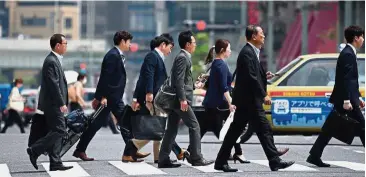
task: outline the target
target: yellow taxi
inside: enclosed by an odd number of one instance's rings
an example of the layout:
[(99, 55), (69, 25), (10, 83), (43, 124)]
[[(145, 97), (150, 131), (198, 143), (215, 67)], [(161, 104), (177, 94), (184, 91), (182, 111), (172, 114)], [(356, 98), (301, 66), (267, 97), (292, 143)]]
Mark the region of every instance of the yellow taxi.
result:
[[(335, 74), (337, 59), (339, 55), (337, 52), (333, 54), (320, 54), (302, 55), (292, 61), (276, 73), (275, 77), (268, 81), (267, 91), (272, 100), (272, 105), (265, 105), (266, 115), (272, 127), (274, 133), (279, 134), (315, 134), (320, 132), (322, 126), (333, 106), (328, 100), (332, 92), (335, 81)], [(357, 54), (360, 89), (362, 97), (365, 97), (365, 54)], [(242, 133), (241, 140), (242, 143), (248, 140), (252, 135), (253, 131), (250, 125), (247, 125), (247, 129)]]

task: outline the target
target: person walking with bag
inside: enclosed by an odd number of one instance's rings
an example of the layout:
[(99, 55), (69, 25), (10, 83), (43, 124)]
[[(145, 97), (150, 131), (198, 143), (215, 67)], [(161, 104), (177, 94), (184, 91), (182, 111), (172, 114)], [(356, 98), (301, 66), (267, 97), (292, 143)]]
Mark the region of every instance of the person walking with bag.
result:
[(24, 126), (22, 119), (21, 115), (20, 117), (20, 112), (23, 112), (24, 108), (24, 99), (21, 95), (19, 89), (20, 88), (23, 86), (23, 80), (19, 78), (17, 79), (15, 79), (14, 83), (14, 87), (13, 87), (9, 96), (9, 102), (7, 108), (8, 113), (8, 117), (6, 121), (5, 120), (5, 125), (2, 130), (1, 133), (5, 133), (8, 127), (12, 125), (14, 122), (18, 125), (20, 129), (22, 134), (25, 133)]
[[(360, 123), (360, 127), (358, 131), (362, 143), (365, 148), (365, 119), (360, 108), (365, 108), (365, 103), (362, 99), (359, 89), (358, 75), (357, 56), (356, 57), (357, 52), (356, 49), (360, 49), (362, 47), (364, 40), (364, 31), (361, 27), (357, 26), (350, 26), (344, 30), (344, 34), (347, 44), (344, 48), (340, 53), (337, 62), (336, 69), (335, 84), (329, 102), (333, 104), (335, 109), (338, 113), (342, 115), (347, 114), (350, 118), (354, 119)], [(318, 137), (310, 151), (310, 155), (308, 157), (306, 161), (319, 167), (330, 167), (330, 164), (324, 163), (321, 159), (322, 154), (324, 149), (331, 139), (332, 137), (325, 132), (321, 132)]]
[[(224, 60), (228, 58), (231, 54), (230, 41), (222, 39), (218, 39), (215, 44), (210, 50), (206, 59), (206, 64), (211, 64), (209, 73), (210, 83), (207, 88), (207, 91), (203, 103), (204, 108), (205, 106), (205, 116), (198, 120), (200, 125), (201, 139), (209, 129), (213, 130), (216, 137), (219, 138), (221, 130), (223, 126), (223, 121), (227, 119), (231, 112), (235, 112), (235, 106), (230, 103), (232, 99), (230, 93), (233, 76), (230, 72), (228, 67)], [(241, 163), (251, 163), (247, 161), (243, 155), (242, 150), (239, 143), (234, 144), (235, 153), (232, 157), (235, 163), (237, 160)], [(214, 54), (216, 55), (214, 60)], [(188, 147), (188, 152), (190, 149)]]

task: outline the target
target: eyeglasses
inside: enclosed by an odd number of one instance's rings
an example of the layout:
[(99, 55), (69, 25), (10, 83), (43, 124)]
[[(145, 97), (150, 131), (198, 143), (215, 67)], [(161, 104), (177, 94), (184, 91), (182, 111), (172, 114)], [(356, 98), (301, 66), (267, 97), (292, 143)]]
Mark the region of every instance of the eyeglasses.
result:
[(61, 43), (59, 44), (63, 44), (67, 45), (67, 41), (66, 43)]

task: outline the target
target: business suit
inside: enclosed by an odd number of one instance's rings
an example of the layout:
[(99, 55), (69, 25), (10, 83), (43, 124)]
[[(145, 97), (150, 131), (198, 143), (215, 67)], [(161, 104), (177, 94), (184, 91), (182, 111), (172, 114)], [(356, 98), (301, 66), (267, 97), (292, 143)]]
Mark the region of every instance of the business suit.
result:
[(117, 47), (111, 48), (104, 57), (102, 64), (100, 78), (97, 86), (95, 95), (95, 99), (100, 101), (103, 97), (107, 98), (107, 105), (96, 118), (88, 128), (82, 135), (76, 149), (77, 152), (85, 152), (88, 145), (96, 133), (101, 127), (108, 117), (111, 111), (120, 123), (121, 129), (121, 133), (123, 138), (126, 143), (132, 138), (130, 131), (129, 122), (120, 120), (125, 106), (123, 100), (122, 100), (126, 83), (126, 73), (124, 65), (124, 57)]
[[(139, 78), (137, 82), (133, 98), (137, 99), (137, 102), (140, 103), (140, 109), (139, 114), (150, 114), (149, 110), (145, 106), (146, 93), (151, 93), (155, 96), (164, 82), (168, 77), (165, 66), (164, 61), (161, 55), (164, 55), (158, 53), (157, 49), (154, 49), (147, 54), (141, 67), (140, 74)], [(159, 152), (160, 145), (160, 141), (154, 141), (154, 159), (157, 160)], [(146, 145), (150, 141), (146, 140), (134, 140), (134, 144), (140, 147), (136, 147), (139, 149)], [(181, 154), (181, 149), (175, 141), (173, 147), (173, 152), (177, 155)]]
[(67, 82), (60, 62), (56, 55), (52, 51), (46, 58), (43, 64), (42, 71), (41, 89), (40, 90), (38, 105), (38, 109), (44, 112), (44, 116), (46, 117), (46, 121), (47, 127), (49, 131), (45, 137), (41, 138), (31, 145), (30, 148), (33, 155), (38, 156), (42, 154), (47, 151), (49, 156), (50, 163), (50, 167), (59, 166), (63, 165), (60, 157), (62, 138), (66, 132), (66, 128), (64, 115), (59, 108), (68, 103)]
[(279, 170), (276, 168), (286, 164), (281, 164), (281, 160), (277, 151), (274, 141), (271, 127), (269, 122), (265, 116), (265, 112), (263, 108), (264, 99), (267, 94), (267, 84), (266, 73), (265, 71), (259, 62), (259, 59), (252, 45), (248, 43), (242, 48), (239, 54), (237, 62), (237, 67), (236, 69), (237, 75), (235, 86), (233, 92), (233, 97), (232, 104), (237, 106), (234, 118), (226, 135), (215, 162), (215, 169), (224, 170), (222, 168), (226, 165), (232, 148), (248, 122), (252, 125), (258, 137), (269, 162), (271, 170)]
[[(172, 69), (171, 82), (172, 86), (175, 90), (176, 94), (176, 101), (175, 108), (169, 112), (168, 119), (167, 129), (165, 135), (163, 139), (159, 156), (159, 166), (163, 168), (165, 162), (169, 163), (169, 155), (172, 149), (172, 146), (177, 134), (179, 121), (182, 119), (184, 123), (189, 129), (189, 134), (190, 144), (189, 142), (191, 148), (189, 161), (194, 162), (198, 162), (203, 160), (201, 152), (201, 140), (199, 124), (195, 115), (191, 107), (188, 105), (188, 110), (184, 112), (180, 110), (180, 101), (186, 100), (189, 105), (191, 104), (193, 97), (193, 80), (191, 70), (192, 64), (190, 56), (186, 52), (182, 50), (176, 57), (173, 64)], [(192, 165), (196, 165), (193, 162)]]
[[(335, 109), (340, 113), (343, 114), (347, 113), (351, 118), (355, 119), (361, 123), (361, 126), (359, 131), (359, 135), (362, 142), (363, 146), (365, 146), (365, 120), (363, 115), (360, 109), (360, 99), (361, 95), (359, 91), (358, 72), (357, 61), (357, 57), (351, 46), (348, 44), (341, 52), (338, 58), (336, 68), (335, 84), (329, 102), (333, 104)], [(324, 133), (320, 133), (311, 150), (310, 149), (311, 160), (315, 160), (319, 161), (325, 147), (330, 141), (331, 137)], [(354, 110), (350, 111), (344, 110), (343, 105), (345, 100), (349, 100)], [(324, 164), (320, 163), (320, 167)]]

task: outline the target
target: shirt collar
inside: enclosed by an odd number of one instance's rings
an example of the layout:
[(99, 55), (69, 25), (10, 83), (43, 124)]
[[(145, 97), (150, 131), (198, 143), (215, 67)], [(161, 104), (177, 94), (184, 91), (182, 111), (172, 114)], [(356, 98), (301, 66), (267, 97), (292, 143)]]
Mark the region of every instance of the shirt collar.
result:
[(157, 48), (155, 48), (155, 50), (163, 60), (165, 59), (164, 54), (161, 52), (162, 51)]
[(119, 52), (121, 56), (122, 54), (123, 56), (123, 53), (119, 48), (118, 46), (115, 46)]
[(191, 53), (190, 53), (184, 49), (180, 49), (183, 51), (187, 54), (190, 59), (191, 57)]
[(56, 54), (56, 56), (59, 61), (62, 67), (62, 60), (63, 56), (58, 54), (59, 53), (57, 53), (53, 51), (52, 52), (55, 56)]
[(250, 45), (251, 45), (255, 52), (258, 58), (259, 61), (259, 57), (260, 49), (259, 49), (249, 42), (247, 43)]
[(353, 49), (355, 56), (357, 53), (356, 48), (351, 44), (349, 43), (346, 44), (348, 45)]

